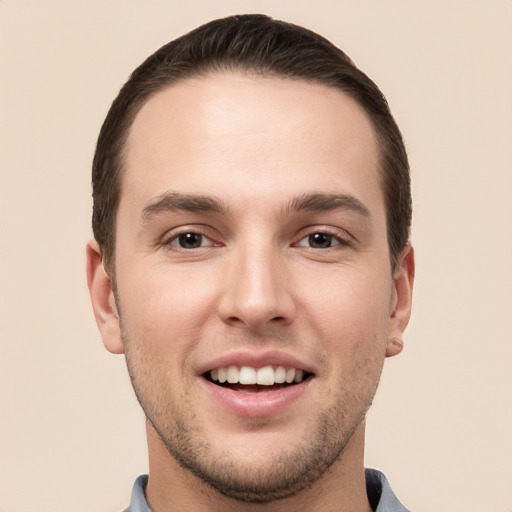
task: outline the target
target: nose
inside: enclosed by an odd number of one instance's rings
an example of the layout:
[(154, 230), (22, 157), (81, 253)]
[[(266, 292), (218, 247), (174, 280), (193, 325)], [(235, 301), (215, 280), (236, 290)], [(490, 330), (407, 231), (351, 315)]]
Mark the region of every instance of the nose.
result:
[(292, 291), (292, 283), (288, 276), (285, 259), (277, 249), (271, 247), (251, 249), (247, 247), (241, 250), (234, 250), (231, 258), (226, 262), (227, 270), (222, 287), (223, 292), (219, 302), (219, 314), (224, 322), (233, 326), (244, 327), (254, 332), (263, 330), (267, 327), (273, 325), (289, 325), (295, 317), (296, 307)]

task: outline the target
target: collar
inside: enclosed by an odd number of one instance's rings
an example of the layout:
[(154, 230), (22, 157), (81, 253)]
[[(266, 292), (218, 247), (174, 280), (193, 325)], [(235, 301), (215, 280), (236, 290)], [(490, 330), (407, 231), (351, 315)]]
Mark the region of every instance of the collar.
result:
[[(388, 481), (382, 472), (372, 469), (366, 469), (365, 472), (367, 492), (370, 504), (374, 512), (409, 512), (398, 500), (392, 490)], [(144, 490), (148, 480), (148, 475), (142, 475), (137, 478), (134, 484), (132, 491), (130, 506), (123, 512), (151, 512), (145, 499)]]

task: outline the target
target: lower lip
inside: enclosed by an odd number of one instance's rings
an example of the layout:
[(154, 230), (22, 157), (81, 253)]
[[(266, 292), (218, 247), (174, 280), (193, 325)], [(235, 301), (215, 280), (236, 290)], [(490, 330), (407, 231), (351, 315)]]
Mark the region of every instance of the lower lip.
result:
[(217, 385), (211, 382), (203, 377), (199, 377), (202, 384), (217, 403), (226, 409), (238, 415), (250, 418), (274, 416), (286, 410), (301, 397), (309, 385), (312, 379), (311, 377), (297, 384), (272, 391), (263, 391), (256, 393), (248, 393), (237, 391)]

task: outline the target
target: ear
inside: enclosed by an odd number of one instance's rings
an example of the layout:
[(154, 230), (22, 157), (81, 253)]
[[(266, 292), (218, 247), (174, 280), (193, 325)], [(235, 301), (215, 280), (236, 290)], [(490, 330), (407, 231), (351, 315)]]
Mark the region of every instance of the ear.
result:
[(400, 353), (403, 348), (403, 335), (410, 319), (413, 287), (415, 270), (414, 252), (411, 246), (407, 245), (400, 255), (393, 279), (393, 291), (390, 315), (390, 327), (389, 338), (386, 350), (386, 356), (391, 357)]
[(120, 354), (124, 352), (124, 348), (122, 342), (119, 318), (112, 289), (112, 283), (103, 266), (101, 254), (98, 243), (93, 239), (87, 244), (86, 251), (87, 262), (86, 267), (87, 279), (90, 296), (94, 313), (105, 347), (111, 352), (115, 354)]

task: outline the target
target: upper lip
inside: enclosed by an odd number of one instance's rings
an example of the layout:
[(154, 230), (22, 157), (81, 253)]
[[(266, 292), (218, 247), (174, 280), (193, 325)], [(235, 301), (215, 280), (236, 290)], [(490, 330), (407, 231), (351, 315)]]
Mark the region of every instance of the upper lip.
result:
[(312, 365), (305, 362), (291, 354), (277, 350), (268, 350), (263, 352), (259, 352), (239, 351), (227, 353), (214, 358), (203, 364), (198, 369), (198, 374), (201, 375), (213, 369), (224, 367), (235, 366), (239, 367), (248, 366), (256, 368), (260, 368), (271, 365), (274, 366), (282, 366), (286, 368), (293, 368), (302, 370), (309, 373), (314, 373), (314, 369)]

